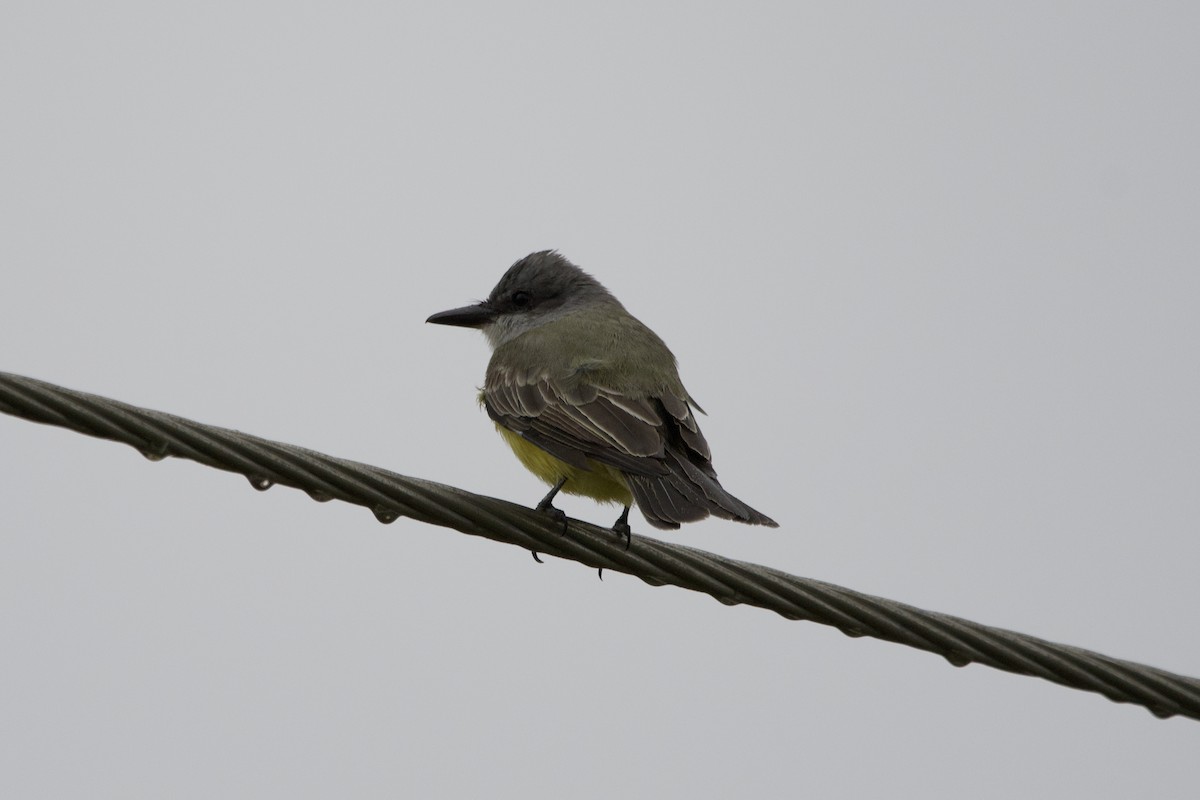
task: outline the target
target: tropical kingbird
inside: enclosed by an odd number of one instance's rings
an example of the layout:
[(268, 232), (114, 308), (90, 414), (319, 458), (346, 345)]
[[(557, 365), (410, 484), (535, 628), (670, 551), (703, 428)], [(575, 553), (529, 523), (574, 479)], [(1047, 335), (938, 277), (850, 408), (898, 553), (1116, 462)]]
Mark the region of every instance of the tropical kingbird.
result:
[(484, 302), (431, 315), (426, 322), (482, 329), (493, 349), (479, 401), (523, 465), (553, 488), (536, 508), (565, 521), (565, 514), (551, 505), (558, 491), (625, 506), (613, 529), (629, 540), (628, 512), (635, 501), (650, 525), (667, 530), (711, 516), (777, 528), (777, 523), (731, 495), (720, 484), (711, 463), (711, 452), (692, 411), (704, 412), (681, 384), (674, 355), (657, 335), (633, 316), (597, 280), (553, 250), (526, 256), (511, 266)]

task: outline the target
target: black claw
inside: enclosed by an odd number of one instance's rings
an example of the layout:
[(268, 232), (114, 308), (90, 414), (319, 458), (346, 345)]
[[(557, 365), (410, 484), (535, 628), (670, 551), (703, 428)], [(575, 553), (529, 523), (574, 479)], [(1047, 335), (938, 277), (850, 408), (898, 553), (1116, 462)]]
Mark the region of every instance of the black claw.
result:
[(598, 568), (598, 576), (601, 581), (603, 581), (603, 567), (599, 567), (601, 568)]
[(631, 545), (631, 528), (628, 522), (628, 517), (630, 510), (630, 506), (625, 506), (624, 510), (612, 527), (612, 530), (625, 539), (626, 545), (625, 549), (628, 551)]
[(539, 558), (539, 554), (535, 551), (530, 551), (533, 558), (537, 563), (541, 564), (545, 563)]

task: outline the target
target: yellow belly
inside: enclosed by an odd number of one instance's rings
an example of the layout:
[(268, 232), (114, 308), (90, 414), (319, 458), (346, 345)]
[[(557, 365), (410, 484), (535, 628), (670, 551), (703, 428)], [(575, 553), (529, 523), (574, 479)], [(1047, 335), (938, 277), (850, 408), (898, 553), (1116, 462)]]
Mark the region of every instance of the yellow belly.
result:
[(607, 465), (588, 459), (590, 470), (582, 470), (557, 458), (500, 425), (496, 425), (497, 430), (524, 466), (541, 480), (552, 486), (565, 477), (566, 482), (560, 491), (569, 494), (588, 497), (603, 503), (617, 503), (627, 506), (631, 505), (633, 499), (621, 472)]

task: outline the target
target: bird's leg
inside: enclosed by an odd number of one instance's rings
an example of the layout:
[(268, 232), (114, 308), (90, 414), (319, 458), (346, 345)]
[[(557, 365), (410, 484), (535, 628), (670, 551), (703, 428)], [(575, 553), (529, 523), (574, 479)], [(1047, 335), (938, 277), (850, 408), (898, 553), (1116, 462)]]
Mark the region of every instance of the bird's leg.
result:
[(546, 512), (554, 519), (562, 523), (562, 528), (561, 535), (565, 535), (567, 531), (567, 516), (564, 511), (556, 508), (551, 504), (554, 498), (567, 481), (567, 477), (562, 477), (553, 487), (547, 495), (536, 505), (536, 510), (540, 512)]
[(623, 511), (611, 529), (619, 535), (624, 537), (626, 542), (626, 550), (629, 550), (631, 543), (631, 528), (628, 522), (628, 518), (630, 511), (630, 506), (625, 506)]

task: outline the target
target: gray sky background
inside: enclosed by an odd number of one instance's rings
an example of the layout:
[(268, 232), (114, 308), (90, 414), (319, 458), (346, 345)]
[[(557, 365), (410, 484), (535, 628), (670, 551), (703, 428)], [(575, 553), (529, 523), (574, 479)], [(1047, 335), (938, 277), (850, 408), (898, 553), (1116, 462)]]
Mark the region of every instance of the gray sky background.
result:
[[(727, 488), (781, 522), (774, 532), (713, 520), (662, 535), (633, 514), (635, 530), (922, 606), (1200, 676), (1200, 491), (1200, 101), (1200, 11), (1191, 3), (611, 4), (589, 10), (557, 4), (6, 3), (0, 13), (1, 369), (533, 505), (545, 491), (508, 453), (473, 400), (488, 354), (478, 333), (423, 325), (427, 314), (483, 297), (515, 258), (552, 246), (595, 274), (676, 351)], [(602, 583), (586, 568), (405, 520), (383, 527), (366, 511), (280, 488), (258, 494), (243, 478), (174, 459), (151, 464), (129, 448), (0, 416), (0, 793), (7, 797), (731, 797), (1195, 797), (1200, 725), (979, 666), (959, 670), (926, 654), (611, 574)], [(569, 498), (568, 513), (607, 525), (615, 511)]]

